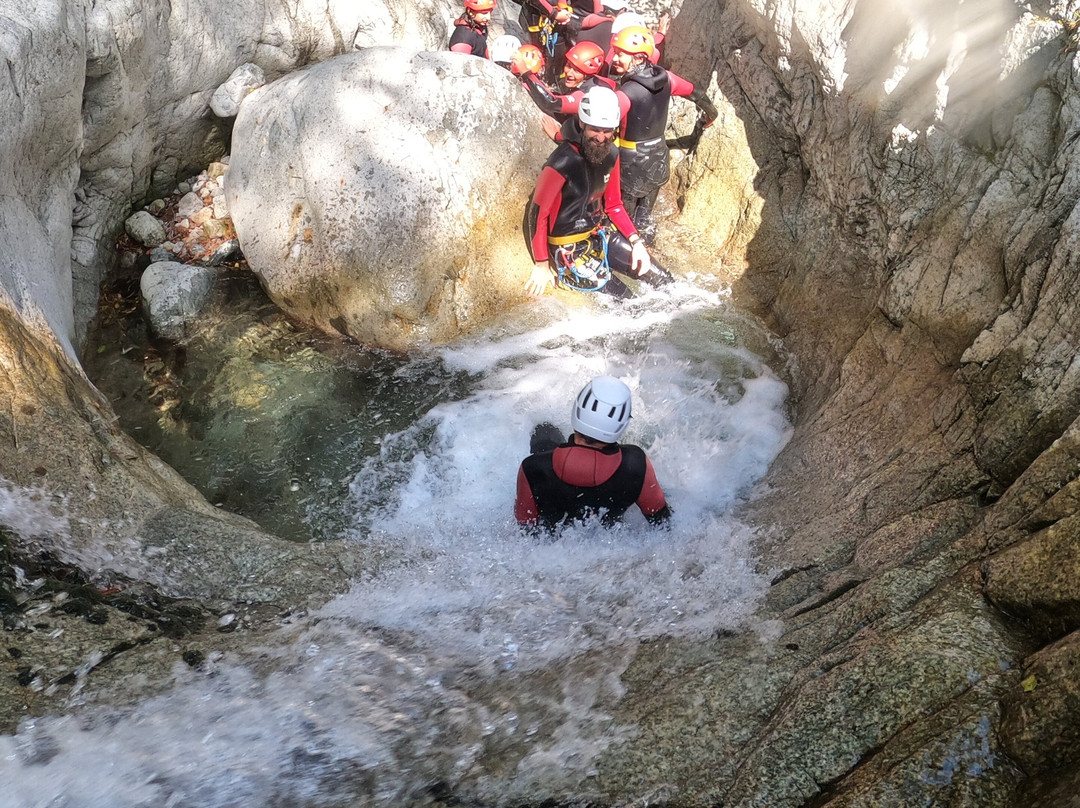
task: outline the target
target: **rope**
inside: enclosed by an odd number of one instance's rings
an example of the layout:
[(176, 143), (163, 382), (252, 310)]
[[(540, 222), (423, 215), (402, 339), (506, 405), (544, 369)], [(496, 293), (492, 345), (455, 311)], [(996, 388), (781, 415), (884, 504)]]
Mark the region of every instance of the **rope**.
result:
[(558, 247), (556, 254), (556, 262), (558, 273), (558, 285), (586, 292), (593, 292), (601, 290), (611, 278), (608, 254), (608, 232), (606, 226), (598, 225), (584, 240)]

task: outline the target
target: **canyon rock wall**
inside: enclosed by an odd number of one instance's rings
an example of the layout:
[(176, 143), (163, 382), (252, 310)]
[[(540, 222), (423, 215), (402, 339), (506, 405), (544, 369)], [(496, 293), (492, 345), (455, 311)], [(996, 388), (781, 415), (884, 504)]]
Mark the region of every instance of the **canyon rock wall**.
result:
[[(715, 71), (723, 96), (741, 118), (758, 174), (746, 205), (759, 207), (760, 224), (743, 257), (747, 269), (734, 289), (784, 336), (797, 414), (796, 433), (768, 476), (769, 491), (747, 514), (761, 526), (762, 565), (776, 576), (762, 615), (778, 620), (776, 636), (762, 644), (720, 637), (709, 651), (672, 645), (644, 653), (630, 677), (663, 678), (670, 718), (651, 722), (636, 762), (611, 762), (612, 782), (636, 768), (666, 773), (687, 804), (824, 806), (940, 804), (1017, 806), (1055, 804), (1075, 788), (1077, 702), (1066, 672), (1077, 665), (1075, 589), (1064, 571), (1077, 568), (1077, 419), (1080, 414), (1080, 268), (1077, 264), (1078, 124), (1074, 87), (1080, 73), (1074, 4), (1031, 6), (997, 2), (894, 5), (864, 1), (852, 4), (685, 3), (673, 27), (666, 56), (692, 79)], [(703, 174), (679, 191), (684, 208), (706, 207), (719, 181)], [(685, 768), (654, 750), (677, 745), (688, 724), (698, 728)], [(626, 705), (635, 720), (654, 715), (656, 703), (644, 692)], [(704, 767), (718, 774), (708, 785), (694, 777)]]
[[(639, 649), (611, 715), (637, 732), (600, 760), (592, 802), (801, 806), (1028, 806), (1075, 792), (1076, 735), (1077, 592), (1069, 574), (1077, 565), (1080, 384), (1077, 243), (1077, 44), (1074, 5), (1020, 6), (1005, 2), (818, 3), (811, 14), (797, 3), (686, 1), (672, 29), (664, 57), (696, 83), (714, 79), (738, 121), (711, 131), (679, 189), (679, 203), (704, 221), (718, 182), (732, 203), (713, 246), (731, 250), (746, 269), (736, 288), (786, 339), (797, 414), (797, 433), (771, 473), (770, 490), (747, 514), (761, 526), (762, 566), (776, 573), (759, 634), (700, 643), (657, 641)], [(337, 554), (329, 566), (257, 533), (250, 524), (218, 513), (116, 428), (107, 408), (71, 361), (95, 303), (113, 232), (128, 208), (224, 150), (229, 126), (207, 113), (210, 94), (240, 63), (255, 62), (274, 75), (387, 35), (440, 47), (451, 4), (359, 12), (349, 3), (201, 3), (46, 0), (29, 9), (6, 3), (0, 39), (9, 67), (0, 84), (0, 186), (2, 393), (11, 417), (0, 419), (0, 460), (6, 498), (40, 488), (45, 516), (69, 501), (89, 509), (46, 535), (23, 539), (103, 577), (130, 573), (181, 596), (287, 599), (344, 585), (351, 561)], [(725, 164), (748, 168), (748, 154), (757, 173), (717, 178)], [(309, 571), (303, 586), (284, 588), (292, 569)], [(744, 133), (730, 162), (721, 140)], [(116, 529), (104, 538), (88, 526), (105, 521)], [(731, 226), (740, 215), (756, 228)]]
[[(209, 112), (213, 91), (242, 63), (255, 62), (272, 77), (355, 48), (404, 40), (439, 48), (453, 15), (449, 1), (402, 4), (242, 0), (224, 7), (216, 2), (37, 0), (32, 3), (0, 2), (0, 49), (7, 68), (0, 71), (0, 414), (0, 496), (8, 522), (0, 528), (0, 553), (67, 566), (95, 585), (123, 587), (140, 581), (164, 596), (220, 599), (224, 602), (302, 604), (346, 587), (356, 550), (334, 544), (317, 553), (266, 534), (253, 523), (214, 508), (189, 484), (120, 430), (109, 403), (90, 385), (76, 360), (87, 323), (97, 310), (99, 284), (115, 258), (114, 243), (131, 208), (224, 153), (231, 125)], [(71, 689), (39, 699), (38, 710)], [(4, 687), (21, 688), (13, 676), (4, 678)], [(23, 704), (18, 691), (5, 704)]]

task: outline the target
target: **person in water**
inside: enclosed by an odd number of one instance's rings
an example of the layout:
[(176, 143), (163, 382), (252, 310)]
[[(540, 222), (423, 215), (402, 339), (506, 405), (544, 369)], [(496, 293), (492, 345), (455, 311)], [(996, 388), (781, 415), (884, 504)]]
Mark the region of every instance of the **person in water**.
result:
[(621, 183), (624, 206), (638, 229), (646, 233), (652, 231), (651, 212), (660, 188), (669, 180), (669, 153), (665, 138), (670, 99), (673, 95), (687, 97), (701, 110), (698, 126), (702, 129), (712, 124), (719, 113), (705, 93), (686, 80), (650, 61), (655, 51), (654, 38), (650, 31), (641, 27), (631, 27), (620, 31), (612, 37), (611, 74), (618, 77), (618, 88), (622, 113), (618, 143), (620, 153)]
[(465, 9), (463, 15), (454, 22), (454, 28), (449, 43), (449, 49), (454, 52), (468, 54), (488, 58), (487, 32), (492, 13), (496, 5), (495, 0), (464, 0)]
[(644, 451), (634, 444), (618, 444), (631, 419), (631, 390), (620, 379), (602, 375), (589, 382), (577, 395), (571, 411), (572, 436), (566, 442), (558, 429), (549, 423), (538, 425), (531, 438), (530, 454), (519, 466), (516, 485), (515, 518), (523, 526), (552, 530), (564, 524), (596, 515), (606, 527), (619, 522), (631, 505), (636, 505), (652, 525), (667, 523), (671, 512), (650, 460)]
[(609, 87), (593, 87), (582, 96), (577, 115), (562, 126), (563, 139), (546, 162), (526, 209), (524, 231), (535, 264), (524, 291), (531, 296), (542, 295), (549, 286), (561, 285), (582, 291), (603, 291), (624, 299), (634, 294), (612, 271), (658, 286), (672, 280), (670, 273), (654, 263), (622, 204), (618, 151), (613, 141), (620, 114), (619, 100)]

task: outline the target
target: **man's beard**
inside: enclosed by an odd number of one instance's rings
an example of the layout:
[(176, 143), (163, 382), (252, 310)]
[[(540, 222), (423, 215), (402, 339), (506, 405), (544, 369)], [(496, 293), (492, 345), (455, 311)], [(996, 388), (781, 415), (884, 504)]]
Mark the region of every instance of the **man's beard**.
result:
[(588, 138), (583, 138), (581, 144), (582, 148), (582, 152), (587, 162), (591, 164), (597, 165), (601, 164), (610, 152), (610, 141), (598, 142)]

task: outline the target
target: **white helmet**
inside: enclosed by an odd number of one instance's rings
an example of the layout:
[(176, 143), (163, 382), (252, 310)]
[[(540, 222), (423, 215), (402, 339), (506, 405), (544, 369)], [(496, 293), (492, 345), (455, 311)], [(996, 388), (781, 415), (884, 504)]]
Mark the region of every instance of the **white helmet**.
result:
[(630, 27), (642, 27), (648, 29), (648, 25), (641, 14), (631, 11), (623, 11), (616, 16), (611, 26), (611, 35), (613, 36), (623, 30)]
[(625, 430), (631, 418), (631, 391), (627, 385), (614, 377), (601, 376), (592, 380), (579, 392), (571, 413), (571, 425), (573, 430), (589, 438), (606, 443), (616, 443)]
[(628, 4), (627, 0), (602, 0), (602, 6), (607, 9), (616, 13), (622, 12), (628, 8)]
[(581, 123), (604, 129), (614, 129), (619, 125), (621, 114), (618, 97), (615, 91), (605, 86), (594, 86), (586, 91), (580, 101), (578, 111), (578, 118)]
[(490, 57), (493, 62), (500, 63), (509, 63), (513, 55), (521, 45), (517, 37), (509, 34), (504, 34), (495, 39), (490, 48)]

